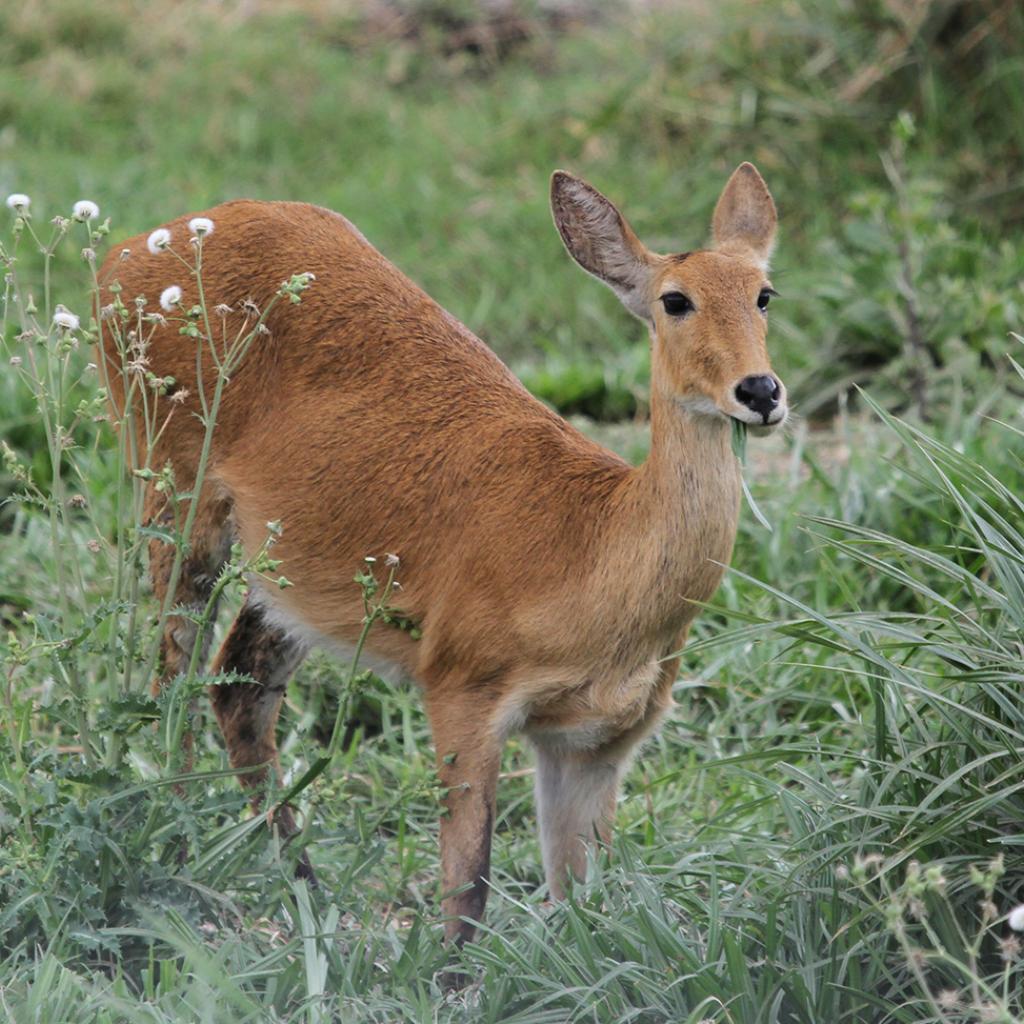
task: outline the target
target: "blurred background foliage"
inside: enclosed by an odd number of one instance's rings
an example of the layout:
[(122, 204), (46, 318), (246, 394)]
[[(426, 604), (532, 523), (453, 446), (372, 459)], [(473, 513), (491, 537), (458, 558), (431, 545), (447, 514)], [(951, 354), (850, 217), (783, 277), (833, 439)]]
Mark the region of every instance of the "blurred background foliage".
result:
[(611, 295), (570, 266), (550, 222), (546, 197), (549, 172), (563, 166), (587, 178), (619, 203), (647, 244), (670, 252), (703, 245), (714, 200), (729, 170), (746, 158), (758, 164), (778, 200), (782, 229), (774, 277), (783, 299), (774, 305), (776, 362), (804, 415), (827, 416), (851, 382), (871, 383), (894, 409), (949, 398), (949, 380), (988, 392), (1010, 329), (1020, 330), (1024, 295), (1024, 8), (1014, 0), (826, 0), (588, 3), (579, 0), (227, 2), (135, 3), (130, 0), (29, 0), (0, 9), (0, 190), (35, 194), (37, 218), (50, 216), (81, 195), (113, 214), (114, 241), (188, 211), (240, 196), (310, 201), (342, 211), (390, 258), (495, 348), (539, 395), (564, 410), (608, 421), (644, 413), (648, 356), (644, 335)]

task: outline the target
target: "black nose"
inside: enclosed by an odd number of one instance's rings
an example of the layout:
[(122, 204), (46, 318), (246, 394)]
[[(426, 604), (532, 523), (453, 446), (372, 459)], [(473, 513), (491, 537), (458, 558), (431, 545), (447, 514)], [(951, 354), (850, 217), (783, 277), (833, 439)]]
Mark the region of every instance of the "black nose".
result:
[(780, 394), (780, 388), (778, 380), (773, 375), (754, 375), (743, 378), (736, 387), (735, 394), (738, 401), (743, 405), (762, 416), (766, 424), (770, 414), (778, 405)]

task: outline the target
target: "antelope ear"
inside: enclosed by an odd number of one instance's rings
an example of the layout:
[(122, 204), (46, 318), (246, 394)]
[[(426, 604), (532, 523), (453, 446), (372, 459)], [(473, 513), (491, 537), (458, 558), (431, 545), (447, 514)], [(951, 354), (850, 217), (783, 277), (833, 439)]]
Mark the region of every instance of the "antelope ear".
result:
[(713, 240), (716, 248), (727, 250), (747, 250), (766, 268), (773, 248), (777, 223), (777, 214), (773, 199), (762, 177), (752, 164), (745, 162), (733, 172), (716, 205), (712, 221)]
[(654, 257), (640, 241), (614, 205), (597, 190), (584, 181), (560, 170), (554, 172), (551, 181), (551, 208), (555, 224), (569, 253), (583, 269), (606, 283), (618, 296), (629, 311), (644, 320), (650, 320), (648, 288), (652, 275)]

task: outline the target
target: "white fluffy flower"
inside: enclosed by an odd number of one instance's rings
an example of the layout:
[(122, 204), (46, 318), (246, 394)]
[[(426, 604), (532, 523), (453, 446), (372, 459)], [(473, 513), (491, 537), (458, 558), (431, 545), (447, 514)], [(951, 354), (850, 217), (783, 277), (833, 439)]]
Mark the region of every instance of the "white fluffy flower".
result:
[(165, 228), (158, 228), (149, 235), (147, 241), (147, 248), (154, 255), (159, 254), (164, 251), (169, 247), (171, 240), (171, 234), (169, 230)]
[(1018, 905), (1011, 910), (1008, 916), (1007, 922), (1010, 928), (1015, 931), (1024, 931), (1024, 905)]
[(171, 285), (164, 289), (160, 296), (160, 304), (163, 309), (168, 312), (173, 311), (174, 307), (181, 302), (182, 292), (180, 287), (176, 285)]
[(189, 222), (188, 226), (191, 233), (196, 236), (207, 236), (213, 233), (214, 229), (214, 223), (211, 219), (204, 217), (194, 217)]
[(88, 221), (99, 217), (99, 207), (94, 201), (82, 199), (76, 202), (73, 207), (73, 218), (78, 221)]
[(6, 200), (6, 206), (10, 209), (19, 212), (26, 211), (30, 205), (30, 199), (27, 195), (19, 193), (13, 193), (8, 196)]
[(55, 326), (64, 330), (73, 331), (78, 329), (80, 325), (79, 317), (72, 313), (63, 306), (57, 305), (53, 318), (53, 322)]

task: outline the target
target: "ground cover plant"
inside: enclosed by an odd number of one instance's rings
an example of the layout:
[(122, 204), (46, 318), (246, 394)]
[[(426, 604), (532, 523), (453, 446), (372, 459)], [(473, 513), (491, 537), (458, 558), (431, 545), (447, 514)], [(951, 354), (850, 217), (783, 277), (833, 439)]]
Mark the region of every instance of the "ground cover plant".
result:
[[(1024, 194), (1020, 11), (1013, 4), (743, 5), (657, 10), (624, 23), (613, 11), (517, 7), (502, 21), (468, 7), (408, 6), (396, 23), (318, 4), (278, 12), (189, 9), (185, 19), (60, 2), (0, 14), (0, 193), (30, 192), (29, 220), (4, 210), (3, 508), (0, 541), (3, 689), (0, 701), (0, 1011), (11, 1021), (506, 1021), (959, 1022), (1022, 1020), (1020, 949), (1006, 916), (1023, 899), (1024, 577), (1020, 391)], [(644, 453), (644, 344), (613, 302), (563, 264), (543, 203), (549, 169), (566, 164), (638, 210), (637, 225), (705, 223), (722, 170), (749, 156), (762, 166), (783, 211), (772, 352), (805, 417), (782, 442), (748, 448), (748, 479), (772, 532), (746, 513), (732, 571), (697, 625), (676, 690), (677, 711), (628, 776), (615, 847), (564, 905), (547, 905), (534, 836), (529, 752), (510, 744), (502, 778), (489, 915), (477, 942), (456, 955), (440, 945), (436, 893), (437, 784), (418, 696), (319, 654), (301, 670), (282, 718), (280, 748), (321, 890), (293, 880), (294, 849), (267, 841), (209, 728), (200, 728), (193, 768), (183, 775), (179, 746), (199, 670), (156, 702), (147, 695), (156, 610), (145, 582), (139, 504), (142, 467), (111, 435), (88, 340), (101, 311), (89, 301), (93, 251), (169, 216), (239, 194), (319, 201), (349, 214), (379, 247), (493, 344), (545, 397), (635, 459)], [(135, 366), (141, 429), (159, 430), (175, 389)], [(126, 366), (146, 315), (177, 315), (202, 335), (206, 318), (162, 309), (155, 294), (141, 311), (124, 295)], [(237, 602), (245, 571), (274, 573), (272, 531), (256, 565), (237, 559), (220, 583)], [(352, 567), (377, 617), (385, 566)], [(462, 993), (443, 993), (438, 977), (455, 962), (473, 979)]]

